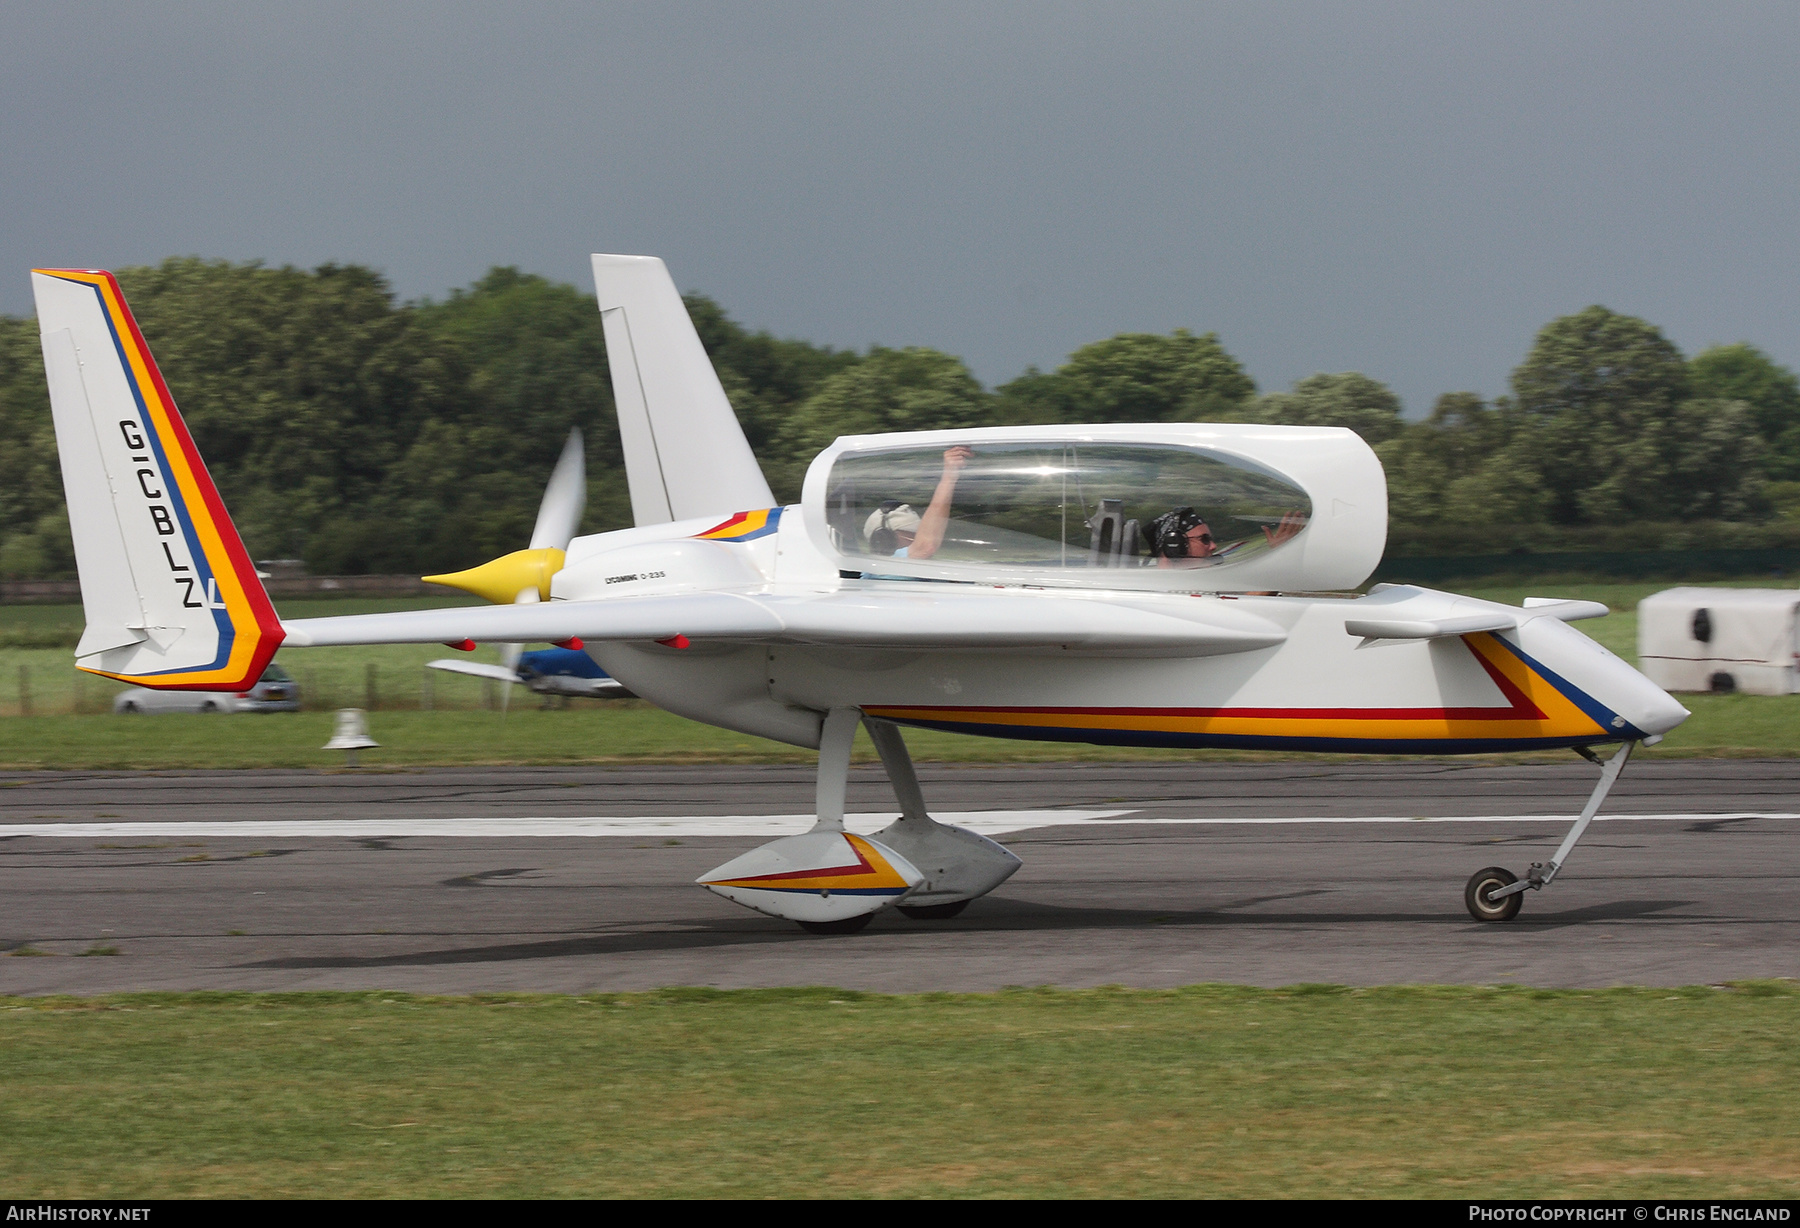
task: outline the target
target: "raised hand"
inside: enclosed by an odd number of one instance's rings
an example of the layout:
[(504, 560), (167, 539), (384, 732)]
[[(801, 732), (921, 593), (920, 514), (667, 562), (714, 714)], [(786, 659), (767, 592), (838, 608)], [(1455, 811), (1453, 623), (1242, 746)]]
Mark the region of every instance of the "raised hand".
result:
[(1278, 525), (1273, 529), (1265, 525), (1263, 530), (1270, 546), (1278, 546), (1295, 537), (1307, 523), (1306, 517), (1297, 510), (1292, 510), (1284, 514)]

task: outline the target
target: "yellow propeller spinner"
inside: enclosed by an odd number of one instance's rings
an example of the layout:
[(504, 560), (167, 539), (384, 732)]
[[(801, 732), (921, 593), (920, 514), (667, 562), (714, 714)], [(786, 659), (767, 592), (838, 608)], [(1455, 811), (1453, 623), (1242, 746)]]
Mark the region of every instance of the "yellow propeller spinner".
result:
[(549, 601), (552, 576), (564, 566), (565, 553), (562, 549), (547, 547), (515, 551), (476, 567), (459, 572), (421, 577), (426, 582), (458, 588), (497, 604), (513, 604), (525, 590), (535, 590), (538, 601)]

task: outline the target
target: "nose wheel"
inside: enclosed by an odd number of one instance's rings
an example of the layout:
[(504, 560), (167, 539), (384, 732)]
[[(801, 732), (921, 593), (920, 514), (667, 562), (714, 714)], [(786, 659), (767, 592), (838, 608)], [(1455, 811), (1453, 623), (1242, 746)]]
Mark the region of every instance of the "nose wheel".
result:
[(1512, 919), (1521, 910), (1522, 894), (1514, 893), (1495, 898), (1493, 893), (1518, 882), (1516, 875), (1501, 867), (1486, 867), (1472, 876), (1465, 889), (1465, 903), (1471, 915), (1478, 921), (1501, 922)]
[(1524, 881), (1502, 867), (1488, 867), (1477, 872), (1465, 887), (1465, 905), (1477, 921), (1504, 922), (1516, 916), (1521, 906), (1523, 891), (1546, 888), (1558, 874), (1570, 853), (1588, 827), (1629, 758), (1636, 742), (1626, 741), (1609, 759), (1603, 761), (1587, 746), (1573, 748), (1585, 758), (1601, 767), (1601, 776), (1581, 814), (1550, 861), (1532, 864)]

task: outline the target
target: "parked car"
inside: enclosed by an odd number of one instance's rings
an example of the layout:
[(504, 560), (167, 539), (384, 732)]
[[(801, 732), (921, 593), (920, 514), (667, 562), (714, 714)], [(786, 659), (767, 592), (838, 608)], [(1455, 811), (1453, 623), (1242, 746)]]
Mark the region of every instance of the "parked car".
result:
[(300, 708), (299, 686), (290, 675), (278, 665), (271, 663), (264, 671), (255, 686), (244, 692), (179, 691), (130, 688), (115, 696), (113, 711), (121, 714), (154, 713), (298, 712)]

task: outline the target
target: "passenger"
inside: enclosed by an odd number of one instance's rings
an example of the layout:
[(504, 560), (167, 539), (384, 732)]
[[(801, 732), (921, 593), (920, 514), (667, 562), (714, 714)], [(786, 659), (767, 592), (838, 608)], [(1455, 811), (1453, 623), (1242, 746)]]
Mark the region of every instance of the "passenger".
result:
[(974, 454), (972, 447), (956, 445), (944, 452), (942, 474), (929, 504), (922, 518), (910, 505), (894, 500), (884, 501), (865, 521), (864, 530), (872, 554), (920, 560), (932, 558), (940, 549), (945, 536), (955, 489), (962, 470)]
[(870, 553), (879, 556), (910, 557), (908, 552), (915, 540), (921, 517), (910, 505), (896, 500), (885, 500), (867, 519), (864, 526)]

